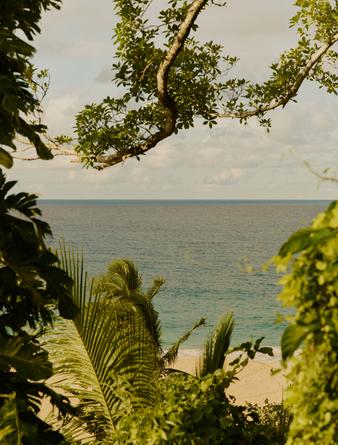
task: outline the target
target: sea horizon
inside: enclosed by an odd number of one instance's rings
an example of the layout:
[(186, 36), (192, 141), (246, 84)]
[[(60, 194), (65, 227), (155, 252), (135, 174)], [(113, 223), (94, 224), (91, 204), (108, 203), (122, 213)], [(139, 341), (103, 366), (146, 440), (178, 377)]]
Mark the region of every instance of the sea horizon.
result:
[(60, 203), (102, 203), (118, 203), (120, 204), (125, 202), (129, 204), (132, 203), (138, 203), (142, 202), (147, 203), (183, 203), (181, 204), (192, 203), (200, 204), (207, 203), (225, 203), (234, 204), (238, 203), (249, 204), (271, 203), (286, 204), (323, 204), (332, 202), (332, 200), (322, 199), (221, 199), (183, 198), (139, 199), (132, 198), (122, 199), (103, 199), (89, 198), (91, 199), (83, 198), (60, 198), (42, 199), (38, 198), (38, 202), (42, 204), (51, 203), (55, 204)]

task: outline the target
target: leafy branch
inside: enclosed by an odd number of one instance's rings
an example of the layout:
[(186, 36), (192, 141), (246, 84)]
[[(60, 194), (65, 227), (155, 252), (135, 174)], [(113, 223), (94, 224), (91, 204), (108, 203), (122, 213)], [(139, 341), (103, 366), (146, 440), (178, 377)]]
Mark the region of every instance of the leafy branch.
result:
[[(221, 113), (216, 116), (219, 118), (234, 118), (245, 119), (253, 116), (257, 116), (277, 108), (279, 107), (283, 107), (296, 96), (300, 87), (309, 74), (320, 61), (323, 56), (338, 40), (338, 34), (337, 32), (330, 41), (325, 43), (315, 51), (300, 70), (296, 74), (292, 80), (291, 78), (292, 83), (284, 92), (282, 89), (282, 95), (278, 98), (274, 98), (264, 105), (258, 105), (252, 109)], [(275, 79), (273, 79), (265, 83), (265, 87), (272, 87), (274, 83)], [(286, 80), (290, 83), (290, 78)], [(281, 67), (284, 66), (282, 62)]]
[(157, 94), (159, 102), (165, 111), (165, 121), (163, 126), (158, 132), (151, 136), (142, 144), (124, 153), (118, 152), (108, 156), (102, 155), (98, 156), (95, 161), (100, 164), (100, 169), (106, 167), (117, 164), (131, 157), (137, 157), (141, 154), (145, 153), (157, 145), (159, 142), (173, 134), (176, 128), (177, 112), (177, 106), (173, 98), (168, 91), (168, 77), (171, 69), (175, 61), (182, 50), (185, 42), (201, 10), (207, 2), (207, 0), (194, 0), (191, 4), (184, 20), (181, 24), (177, 33), (157, 72)]
[[(298, 45), (282, 54), (278, 62), (271, 66), (272, 73), (269, 79), (261, 84), (255, 84), (243, 78), (228, 78), (230, 69), (238, 62), (237, 56), (223, 55), (223, 46), (212, 41), (201, 44), (192, 34), (198, 30), (197, 19), (207, 5), (225, 6), (219, 3), (206, 0), (170, 0), (166, 9), (159, 11), (158, 23), (150, 25), (149, 10), (151, 0), (144, 0), (138, 3), (115, 0), (114, 7), (120, 19), (115, 29), (116, 61), (113, 65), (114, 83), (125, 90), (120, 98), (107, 97), (100, 103), (89, 104), (76, 116), (76, 127), (77, 139), (62, 137), (56, 138), (47, 138), (47, 145), (55, 155), (74, 156), (76, 162), (82, 162), (85, 166), (101, 170), (134, 157), (138, 160), (162, 141), (183, 129), (193, 128), (197, 119), (212, 128), (223, 118), (235, 118), (246, 124), (249, 118), (256, 117), (261, 125), (269, 129), (271, 122), (267, 112), (285, 106), (291, 101), (295, 101), (299, 90), (305, 80), (315, 81), (329, 92), (336, 94), (338, 79), (332, 68), (337, 60), (337, 53), (332, 49), (338, 40), (337, 15), (337, 6), (332, 6), (328, 0), (295, 0), (298, 11), (290, 22), (290, 26), (297, 27), (299, 38)], [(33, 160), (37, 157), (23, 157), (21, 152), (20, 159)]]
[[(158, 13), (161, 25), (151, 27), (144, 14), (150, 2), (146, 0), (140, 5), (122, 4), (121, 0), (116, 0), (114, 5), (121, 20), (115, 29), (118, 61), (113, 67), (115, 73), (114, 82), (127, 90), (120, 99), (105, 98), (101, 104), (89, 104), (77, 117), (76, 126), (78, 138), (77, 152), (86, 166), (90, 166), (100, 170), (134, 157), (138, 159), (165, 139), (180, 130), (193, 127), (196, 120), (202, 118), (204, 123), (212, 127), (222, 118), (237, 118), (243, 123), (255, 115), (261, 125), (270, 128), (270, 119), (265, 117), (267, 112), (294, 101), (300, 87), (306, 79), (316, 81), (330, 93), (336, 93), (337, 76), (328, 69), (335, 61), (338, 55), (331, 49), (338, 39), (337, 24), (335, 20), (337, 6), (333, 7), (328, 2), (310, 1), (296, 1), (299, 11), (291, 20), (291, 26), (297, 26), (300, 37), (297, 47), (282, 54), (279, 62), (272, 65), (272, 76), (262, 85), (238, 78), (223, 80), (224, 75), (234, 66), (238, 59), (230, 56), (222, 56), (222, 46), (210, 41), (200, 45), (190, 33), (197, 30), (197, 18), (208, 2), (199, 0), (178, 2), (170, 1), (170, 7)], [(156, 44), (158, 40), (165, 38), (164, 49), (158, 48)], [(142, 103), (139, 108), (135, 108), (136, 103)]]

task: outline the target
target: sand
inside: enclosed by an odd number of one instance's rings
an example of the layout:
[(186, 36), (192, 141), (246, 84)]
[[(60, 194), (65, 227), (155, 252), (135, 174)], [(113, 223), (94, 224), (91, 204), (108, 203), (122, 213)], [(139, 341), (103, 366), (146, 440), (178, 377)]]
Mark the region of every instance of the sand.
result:
[[(266, 399), (275, 403), (281, 403), (283, 396), (283, 392), (285, 388), (285, 379), (282, 372), (271, 376), (271, 370), (279, 368), (279, 364), (278, 360), (272, 361), (255, 360), (249, 362), (248, 364), (238, 375), (239, 380), (230, 385), (227, 393), (236, 397), (236, 402), (240, 404), (245, 402), (249, 402), (263, 405)], [(179, 355), (172, 367), (190, 373), (194, 373), (198, 360), (197, 356), (187, 355)]]
[[(283, 393), (285, 386), (285, 379), (282, 372), (271, 376), (271, 370), (279, 368), (279, 364), (278, 360), (270, 361), (254, 360), (249, 362), (247, 366), (238, 374), (239, 380), (232, 384), (227, 391), (228, 395), (233, 395), (236, 399), (236, 403), (241, 404), (245, 402), (251, 402), (262, 406), (267, 398), (270, 402), (279, 403), (282, 401)], [(178, 356), (172, 368), (178, 369), (193, 374), (198, 363), (198, 357), (195, 353), (186, 355), (183, 353)], [(51, 406), (48, 401), (44, 400), (39, 416), (44, 419), (51, 411)]]

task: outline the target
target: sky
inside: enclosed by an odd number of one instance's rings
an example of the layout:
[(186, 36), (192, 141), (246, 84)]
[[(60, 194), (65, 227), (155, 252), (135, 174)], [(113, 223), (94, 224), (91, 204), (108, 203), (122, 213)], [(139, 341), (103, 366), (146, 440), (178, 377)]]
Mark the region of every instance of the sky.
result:
[[(18, 188), (39, 194), (41, 199), (336, 199), (338, 189), (336, 184), (319, 181), (303, 164), (304, 159), (317, 171), (336, 166), (336, 152), (338, 145), (338, 113), (337, 98), (319, 89), (317, 85), (305, 82), (298, 97), (298, 103), (271, 113), (272, 128), (269, 134), (252, 119), (247, 126), (240, 125), (237, 120), (221, 119), (218, 126), (210, 130), (205, 126), (197, 124), (195, 128), (178, 134), (162, 142), (139, 161), (132, 159), (103, 171), (88, 170), (66, 157), (58, 157), (51, 161), (16, 161), (8, 176), (19, 181)], [(37, 51), (34, 61), (37, 67), (49, 69), (52, 85), (44, 102), (44, 118), (51, 135), (72, 134), (75, 115), (87, 104), (117, 94), (110, 68), (114, 60), (113, 27), (116, 22), (111, 0), (65, 0), (61, 11), (50, 11), (43, 16), (40, 35), (34, 42)], [(289, 29), (289, 19), (295, 11), (290, 0), (233, 0), (225, 7), (212, 6), (199, 17), (201, 40), (212, 40), (224, 44), (224, 53), (241, 57), (233, 74), (259, 82), (269, 76), (269, 66), (276, 61), (281, 52), (291, 47), (296, 41), (295, 31)]]

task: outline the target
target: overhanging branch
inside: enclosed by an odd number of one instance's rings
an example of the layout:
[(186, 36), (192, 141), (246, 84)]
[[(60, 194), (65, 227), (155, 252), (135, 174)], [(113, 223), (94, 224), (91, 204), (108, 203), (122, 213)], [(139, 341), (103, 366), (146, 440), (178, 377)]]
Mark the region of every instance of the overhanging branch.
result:
[(284, 107), (292, 98), (296, 96), (299, 89), (305, 79), (311, 70), (319, 62), (322, 57), (338, 40), (338, 34), (335, 34), (329, 42), (321, 46), (311, 57), (306, 64), (300, 71), (298, 75), (295, 80), (293, 85), (285, 96), (277, 100), (275, 99), (272, 100), (266, 105), (249, 110), (241, 112), (230, 112), (218, 114), (216, 117), (219, 118), (236, 118), (243, 119), (261, 114), (277, 108), (281, 106)]
[(125, 153), (116, 153), (109, 155), (102, 155), (96, 157), (95, 163), (101, 164), (95, 168), (102, 169), (120, 163), (131, 157), (137, 157), (145, 153), (156, 146), (162, 140), (172, 135), (176, 127), (177, 111), (176, 105), (168, 90), (168, 76), (171, 68), (182, 49), (194, 23), (203, 7), (205, 6), (208, 0), (194, 0), (191, 4), (184, 20), (181, 24), (171, 46), (165, 56), (159, 67), (157, 74), (157, 94), (159, 102), (165, 111), (165, 121), (162, 129), (150, 137), (142, 144), (137, 146)]

